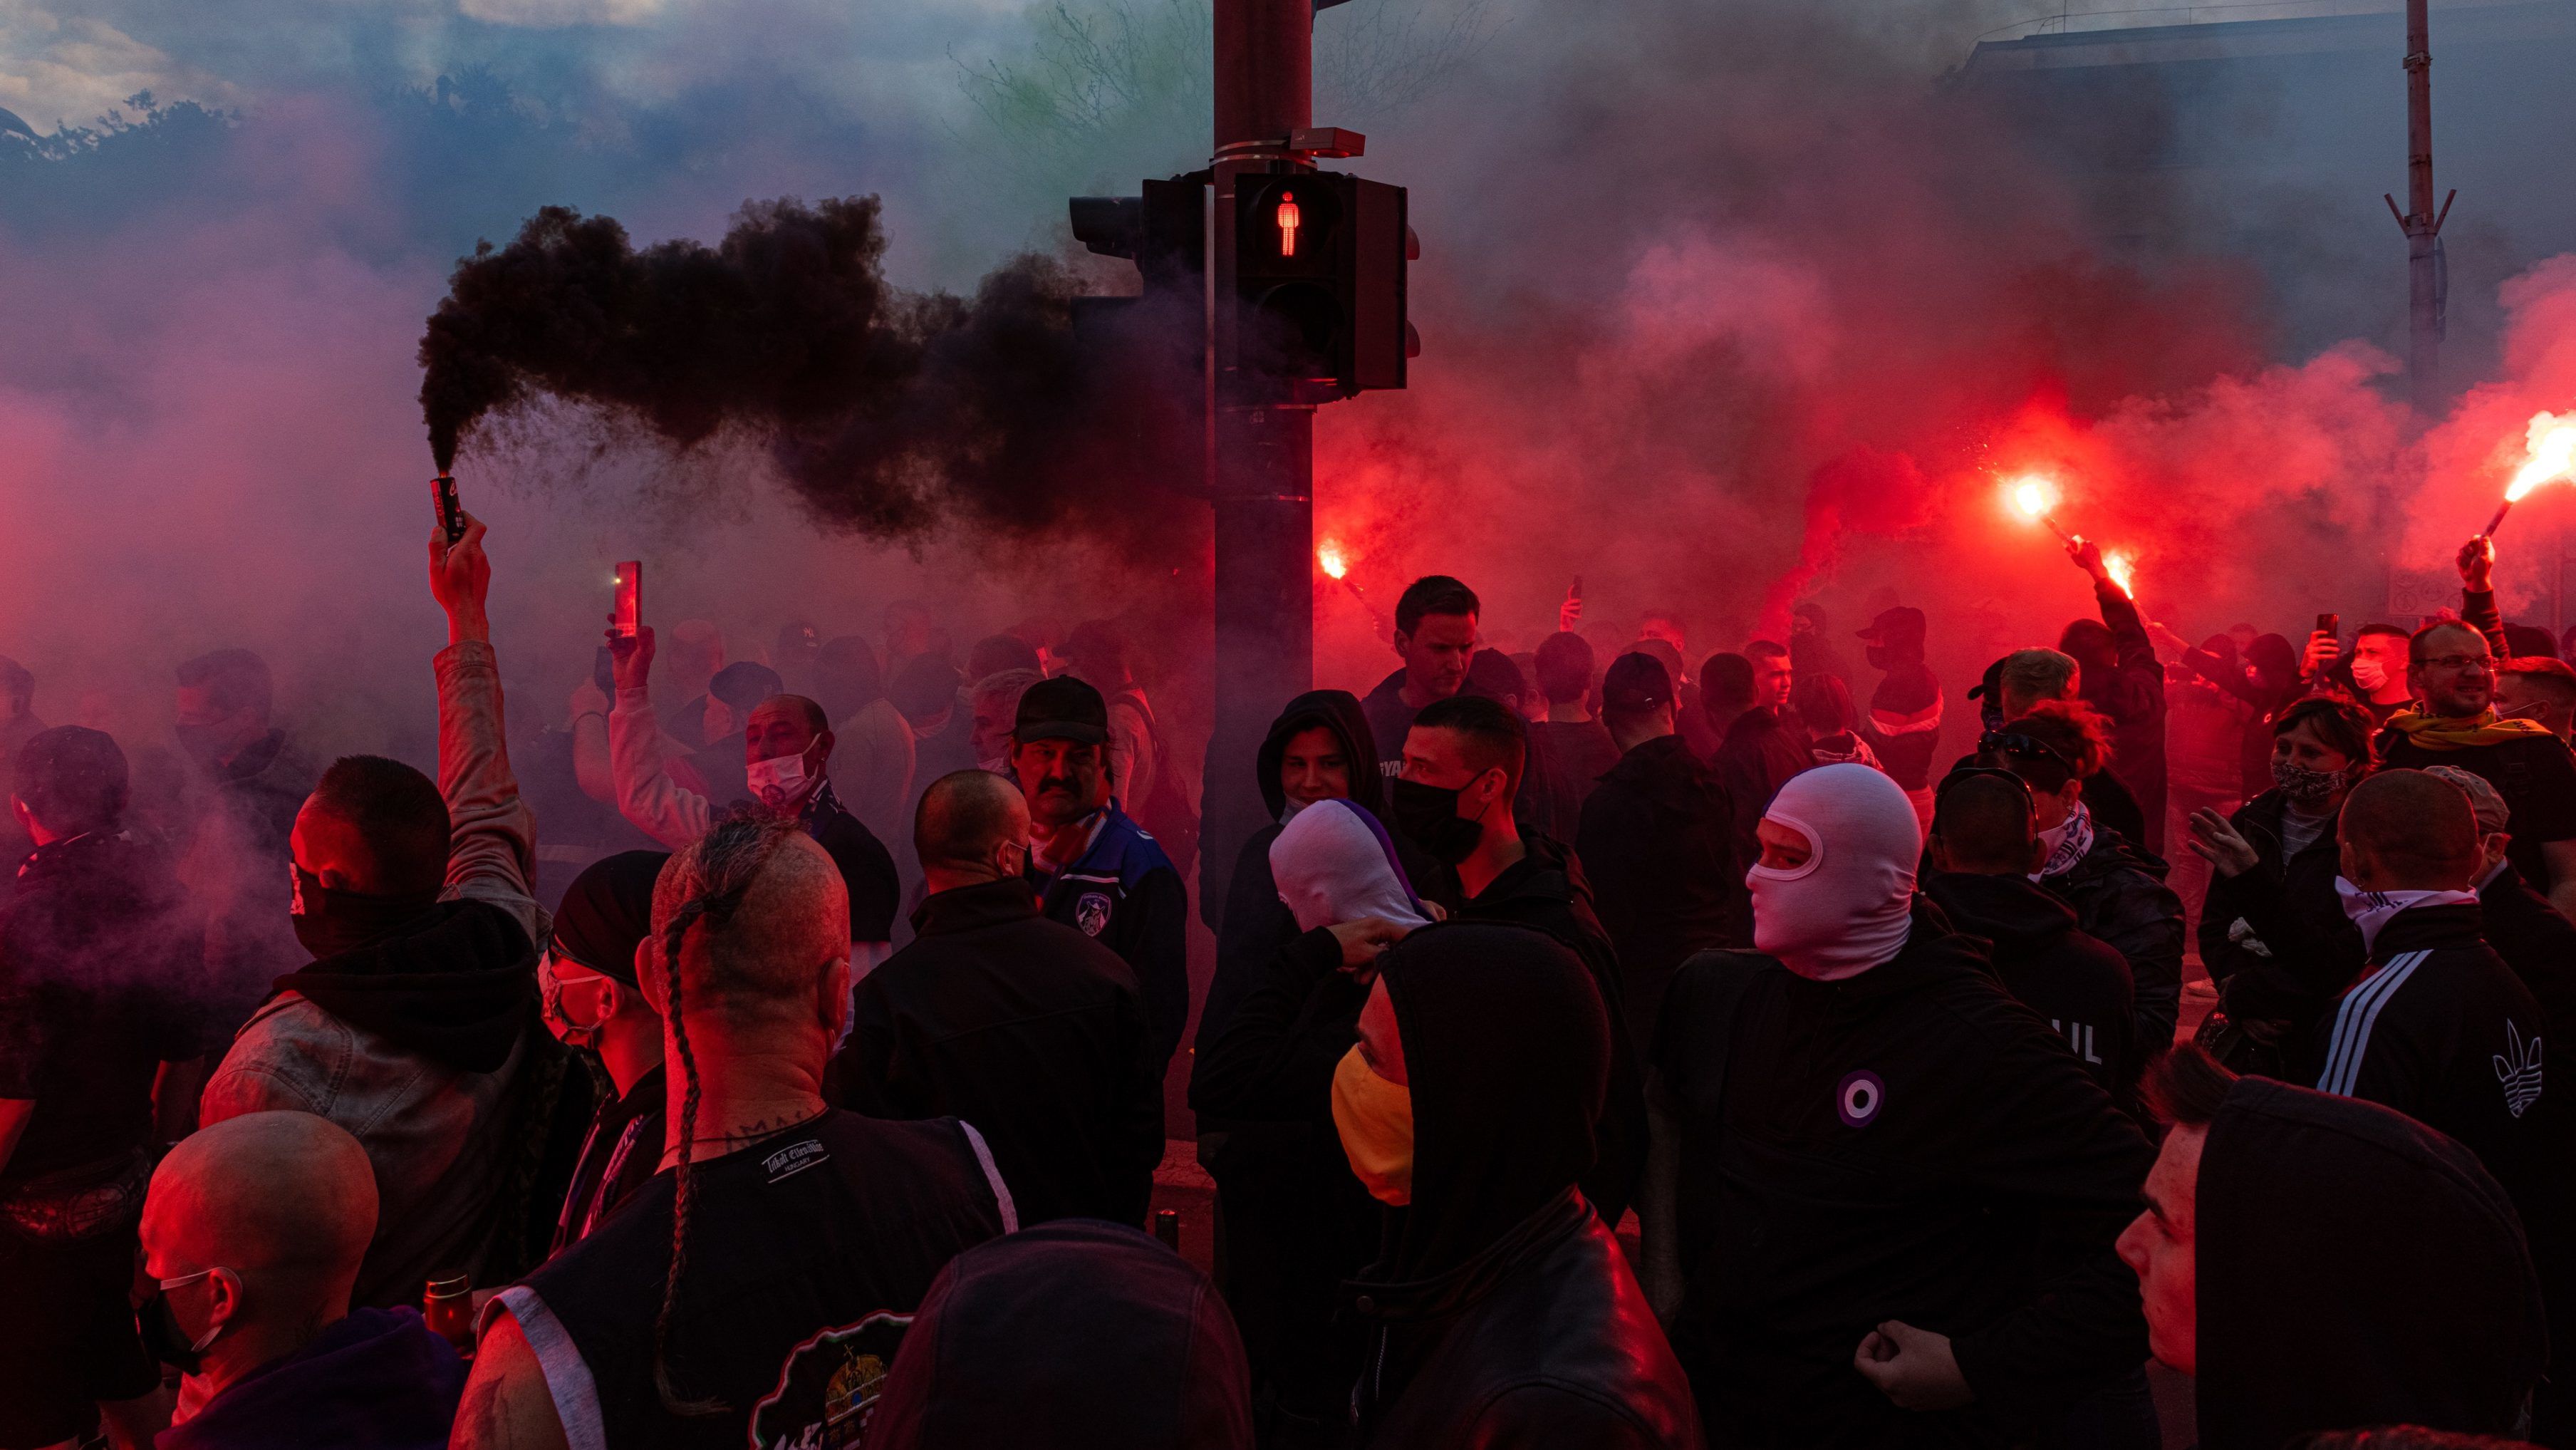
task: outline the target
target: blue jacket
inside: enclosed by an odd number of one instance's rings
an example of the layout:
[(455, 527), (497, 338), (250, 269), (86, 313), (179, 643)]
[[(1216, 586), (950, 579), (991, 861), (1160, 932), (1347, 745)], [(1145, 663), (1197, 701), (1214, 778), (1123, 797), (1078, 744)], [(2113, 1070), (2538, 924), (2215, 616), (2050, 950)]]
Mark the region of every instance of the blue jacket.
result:
[(359, 1308), (327, 1327), (309, 1344), (222, 1390), (192, 1417), (158, 1436), (159, 1450), (264, 1450), (285, 1445), (314, 1450), (434, 1450), (446, 1446), (467, 1370), (447, 1341), (428, 1330), (417, 1310)]
[(1166, 1064), (1178, 1046), (1188, 1014), (1190, 993), (1186, 964), (1186, 891), (1180, 874), (1153, 837), (1127, 815), (1113, 796), (1088, 850), (1073, 864), (1052, 877), (1031, 863), (1029, 876), (1047, 918), (1070, 925), (1110, 947), (1133, 970), (1143, 997), (1158, 1064)]

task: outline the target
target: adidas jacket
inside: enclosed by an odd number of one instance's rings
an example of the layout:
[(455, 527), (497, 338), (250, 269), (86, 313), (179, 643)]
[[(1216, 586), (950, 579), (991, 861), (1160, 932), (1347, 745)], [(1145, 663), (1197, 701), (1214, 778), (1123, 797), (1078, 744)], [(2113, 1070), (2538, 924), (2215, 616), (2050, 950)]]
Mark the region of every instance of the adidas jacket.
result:
[(2546, 1064), (2543, 1015), (2529, 992), (2483, 939), (2481, 907), (2462, 903), (2414, 908), (2394, 916), (2378, 935), (2367, 970), (2319, 1020), (2306, 1044), (2304, 1083), (2324, 1092), (2380, 1102), (2454, 1138), (2472, 1150), (2512, 1196), (2529, 1232), (2537, 1239), (2552, 1222), (2538, 1180), (2549, 1151), (2541, 1136), (2559, 1114), (2543, 1110)]

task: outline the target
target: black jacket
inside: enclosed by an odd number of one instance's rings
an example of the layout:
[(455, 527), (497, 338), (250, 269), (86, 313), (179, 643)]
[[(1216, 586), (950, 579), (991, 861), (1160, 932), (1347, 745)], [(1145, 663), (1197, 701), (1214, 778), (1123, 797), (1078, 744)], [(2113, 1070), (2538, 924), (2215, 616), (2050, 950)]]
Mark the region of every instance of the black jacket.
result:
[(803, 827), (832, 858), (848, 893), (851, 939), (855, 942), (884, 942), (892, 940), (893, 925), (901, 903), (901, 885), (892, 856), (866, 825), (842, 805), (826, 780), (807, 801), (802, 814)]
[(2159, 662), (2135, 604), (2115, 586), (2097, 582), (2096, 592), (2101, 618), (2112, 633), (2117, 665), (2106, 671), (2089, 661), (2082, 670), (2081, 693), (2086, 703), (2109, 719), (2113, 728), (2113, 757), (2141, 812), (2144, 834), (2130, 836), (2155, 852), (2163, 851), (2163, 821), (2167, 792), (2165, 669)]
[(1204, 1274), (1137, 1231), (1100, 1223), (1068, 1221), (1028, 1229), (962, 1252), (943, 1269), (915, 1315), (868, 1424), (866, 1443), (877, 1450), (1096, 1450), (1251, 1450), (1250, 1384), (1235, 1328)]
[(2078, 928), (2119, 951), (2128, 963), (2133, 993), (2135, 1043), (2143, 1061), (2151, 1061), (2170, 1047), (2178, 1018), (2185, 926), (2179, 897), (2163, 883), (2168, 868), (2162, 860), (2139, 849), (2097, 820), (2093, 848), (2069, 870), (2039, 883), (2075, 909)]
[[(1362, 1278), (1349, 1289), (1355, 1313), (1380, 1336), (1406, 1341), (1405, 1352), (1373, 1358), (1361, 1381), (1360, 1396), (1370, 1447), (1440, 1446), (1447, 1450), (1540, 1450), (1579, 1446), (1619, 1450), (1695, 1450), (1703, 1441), (1690, 1389), (1616, 1241), (1576, 1191), (1569, 1189), (1477, 1259), (1446, 1275), (1420, 1282), (1388, 1284)], [(1385, 1374), (1390, 1358), (1411, 1367), (1399, 1388)]]
[[(1685, 1290), (1671, 1329), (1716, 1444), (1824, 1446), (1995, 1444), (2142, 1363), (2147, 1348), (2137, 1280), (2112, 1249), (2130, 1219), (2154, 1150), (2045, 1023), (2004, 992), (1974, 945), (1918, 911), (1910, 940), (1891, 961), (1838, 983), (1806, 980), (1756, 953), (1706, 953), (1685, 964), (1668, 997), (1653, 1058), (1662, 1096), (1680, 1122), (1676, 1225)], [(1864, 1335), (1889, 1318), (1948, 1335), (1977, 1403), (1959, 1412), (1925, 1416), (1895, 1407), (1852, 1367)]]
[(2576, 1001), (2576, 925), (2563, 916), (2507, 861), (2479, 893), (2484, 938), (2534, 997), (2553, 1036), (2548, 1040), (2576, 1043)]
[(1190, 983), (1187, 966), (1187, 891), (1177, 870), (1159, 844), (1111, 798), (1089, 847), (1078, 860), (1048, 876), (1031, 859), (1030, 880), (1047, 918), (1081, 930), (1115, 952), (1130, 967), (1141, 990), (1153, 1031), (1158, 1075), (1181, 1041), (1189, 1011)]
[(2235, 1082), (2205, 1139), (2195, 1195), (2198, 1429), (2203, 1450), (2277, 1450), (2315, 1432), (2402, 1423), (2449, 1431), (2509, 1435), (2546, 1360), (2542, 1301), (2512, 1204), (2468, 1149), (2396, 1112), (2255, 1077)]
[(1389, 1212), (1385, 1252), (1352, 1285), (1351, 1306), (1369, 1328), (1371, 1341), (1356, 1398), (1364, 1444), (1374, 1447), (1695, 1447), (1701, 1442), (1686, 1382), (1617, 1245), (1573, 1186), (1590, 1159), (1616, 1031), (1582, 964), (1565, 948), (1536, 934), (1473, 922), (1421, 929), (1379, 959), (1401, 1039), (1416, 1137), (1409, 1206)]
[(2544, 1264), (2566, 1236), (2544, 1192), (2553, 1156), (2560, 1151), (2556, 1102), (2542, 1094), (2546, 1021), (2531, 994), (2482, 938), (2480, 907), (2468, 904), (2413, 907), (2383, 925), (2371, 950), (2371, 969), (2316, 1022), (2296, 1059), (2300, 1081), (2324, 1092), (2382, 1103), (2452, 1137), (2471, 1150), (2513, 1197)]
[(1076, 1215), (1142, 1225), (1163, 1147), (1161, 1073), (1134, 976), (1116, 954), (1077, 930), (1040, 917), (1025, 882), (1012, 878), (935, 893), (913, 915), (917, 938), (860, 981), (854, 1027), (832, 1066), (842, 1105), (872, 1117), (903, 1120), (955, 1116), (985, 1135), (1024, 1223)]
[(1785, 726), (1773, 710), (1756, 707), (1730, 722), (1709, 763), (1731, 807), (1734, 856), (1748, 866), (1759, 859), (1758, 825), (1774, 796), (1785, 782), (1814, 764), (1804, 740)]
[(1743, 881), (1748, 864), (1734, 854), (1731, 805), (1717, 779), (1677, 734), (1646, 741), (1621, 756), (1584, 804), (1577, 851), (1620, 963), (1625, 1023), (1632, 1043), (1647, 1042), (1667, 983), (1682, 961), (1701, 949), (1750, 945), (1750, 901)]
[(1336, 1315), (1340, 1285), (1369, 1261), (1380, 1247), (1382, 1212), (1349, 1169), (1330, 1111), (1334, 1069), (1357, 1040), (1357, 1019), (1369, 990), (1341, 969), (1341, 946), (1328, 928), (1292, 938), (1264, 963), (1261, 979), (1237, 1004), (1221, 1037), (1202, 1040), (1191, 1081), (1191, 1104), (1201, 1123), (1226, 1125), (1206, 1161), (1218, 1187), (1229, 1270), (1225, 1289), (1255, 1371), (1292, 1413), (1322, 1419), (1346, 1419), (1351, 1382), (1359, 1363), (1358, 1326)]
[[(2231, 823), (2258, 853), (2257, 867), (2232, 878), (2213, 872), (2198, 931), (2201, 956), (2211, 976), (2222, 986), (2224, 1010), (2240, 1021), (2262, 1021), (2302, 1030), (2352, 981), (2366, 959), (2360, 933), (2343, 911), (2334, 883), (2340, 871), (2336, 832), (2331, 821), (2306, 848), (2284, 861), (2282, 829), (2287, 800), (2276, 788), (2252, 799), (2231, 817)], [(2263, 946), (2263, 952), (2234, 939), (2239, 920)]]
[(1376, 814), (1384, 814), (1386, 788), (1368, 722), (1357, 699), (1344, 690), (1315, 690), (1292, 699), (1272, 725), (1256, 756), (1256, 780), (1267, 808), (1268, 822), (1244, 844), (1222, 897), (1202, 889), (1202, 913), (1218, 937), (1216, 964), (1199, 1017), (1194, 1045), (1201, 1053), (1222, 1035), (1236, 1005), (1259, 984), (1273, 952), (1299, 934), (1293, 915), (1280, 900), (1267, 853), (1282, 828), (1287, 802), (1280, 776), (1287, 741), (1305, 730), (1320, 727), (1332, 730), (1341, 743), (1349, 774), (1350, 799)]
[(26, 1127), (0, 1173), (0, 1186), (137, 1152), (152, 1140), (154, 1083), (161, 1062), (193, 1059), (205, 1052), (214, 1033), (209, 1003), (189, 992), (201, 980), (201, 923), (189, 910), (172, 865), (159, 851), (129, 835), (90, 833), (37, 847), (16, 871), (16, 894), (0, 907), (0, 1098), (34, 1101)]
[(2128, 1105), (2143, 1062), (2135, 1048), (2132, 990), (2128, 965), (2120, 953), (2077, 928), (2074, 910), (2021, 875), (1996, 876), (1941, 873), (1925, 878), (1922, 890), (1961, 934), (1983, 939), (1990, 962), (2006, 990), (2060, 1033), (2085, 1069), (2117, 1102)]
[(1648, 1131), (1638, 1050), (1626, 1032), (1620, 968), (1616, 950), (1593, 908), (1591, 890), (1578, 859), (1558, 844), (1540, 837), (1525, 840), (1526, 857), (1500, 874), (1475, 898), (1465, 898), (1453, 870), (1441, 869), (1423, 887), (1425, 897), (1439, 902), (1458, 921), (1504, 922), (1544, 932), (1572, 950), (1588, 969), (1614, 1025), (1607, 1097), (1597, 1126), (1597, 1158), (1580, 1180), (1583, 1190), (1606, 1224), (1616, 1224), (1632, 1201), (1646, 1161)]
[(2509, 809), (2512, 837), (2507, 854), (2525, 880), (2545, 893), (2553, 885), (2543, 844), (2576, 838), (2576, 760), (2565, 743), (2550, 735), (2534, 734), (2497, 744), (2454, 750), (2427, 749), (2399, 730), (2383, 729), (2373, 742), (2380, 768), (2420, 768), (2446, 764), (2477, 774), (2495, 788)]

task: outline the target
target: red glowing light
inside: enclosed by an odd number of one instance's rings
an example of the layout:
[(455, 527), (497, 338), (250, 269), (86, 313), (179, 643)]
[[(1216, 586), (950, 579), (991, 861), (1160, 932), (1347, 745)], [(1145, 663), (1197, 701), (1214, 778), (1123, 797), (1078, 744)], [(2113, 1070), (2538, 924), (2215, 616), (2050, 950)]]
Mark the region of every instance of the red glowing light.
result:
[(1342, 580), (1347, 574), (1347, 560), (1341, 547), (1336, 541), (1326, 540), (1318, 549), (1318, 561), (1324, 573), (1335, 580)]
[[(1297, 233), (1301, 225), (1300, 209), (1294, 201), (1293, 192), (1283, 192), (1276, 213), (1276, 221), (1280, 237), (1280, 256), (1293, 257), (1296, 253)], [(1333, 577), (1340, 577), (1337, 571)]]
[(2134, 561), (2127, 551), (2105, 551), (2103, 559), (2104, 569), (2124, 595), (2134, 597)]

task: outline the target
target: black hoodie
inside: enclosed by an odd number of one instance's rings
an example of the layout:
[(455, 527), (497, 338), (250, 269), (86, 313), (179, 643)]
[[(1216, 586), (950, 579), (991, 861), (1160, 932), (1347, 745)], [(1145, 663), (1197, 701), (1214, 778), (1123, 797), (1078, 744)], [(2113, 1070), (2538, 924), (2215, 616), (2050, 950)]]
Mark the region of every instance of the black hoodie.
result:
[(1632, 1200), (1646, 1161), (1648, 1127), (1638, 1049), (1625, 1030), (1624, 999), (1618, 954), (1594, 910), (1591, 890), (1578, 858), (1561, 845), (1544, 838), (1526, 838), (1524, 859), (1502, 870), (1477, 897), (1465, 897), (1454, 868), (1440, 867), (1413, 879), (1456, 920), (1510, 923), (1545, 933), (1572, 950), (1588, 969), (1613, 1024), (1607, 1095), (1597, 1126), (1599, 1152), (1581, 1184), (1584, 1192), (1607, 1224), (1616, 1225)]
[(1220, 1037), (1236, 1005), (1262, 980), (1273, 953), (1299, 934), (1294, 917), (1280, 900), (1267, 853), (1281, 830), (1287, 802), (1280, 778), (1286, 743), (1298, 733), (1319, 726), (1333, 731), (1341, 744), (1349, 773), (1350, 799), (1378, 815), (1385, 813), (1386, 782), (1359, 699), (1342, 690), (1314, 690), (1293, 698), (1274, 722), (1256, 756), (1256, 779), (1270, 818), (1242, 847), (1225, 893), (1201, 893), (1203, 915), (1219, 937), (1216, 963), (1201, 1013), (1193, 1050), (1201, 1054)]
[(2502, 1189), (2463, 1145), (2392, 1111), (2252, 1076), (2237, 1080), (2207, 1134), (2195, 1197), (2198, 1426), (2203, 1450), (2275, 1450), (2313, 1432), (2399, 1422), (2462, 1432), (2510, 1434), (2547, 1357), (2542, 1301), (2515, 1211)]
[(2130, 969), (2119, 952), (2078, 929), (2074, 910), (2021, 875), (1935, 874), (1924, 879), (1922, 891), (1946, 914), (1955, 930), (1988, 943), (1988, 957), (2004, 988), (2063, 1035), (2086, 1071), (2121, 1103), (2128, 1104), (2142, 1061), (2135, 1047)]
[(1697, 950), (1751, 944), (1750, 902), (1744, 882), (1747, 863), (1735, 855), (1731, 805), (1716, 776), (1677, 734), (1642, 741), (1619, 758), (1584, 804), (1575, 847), (1597, 895), (1598, 913), (1616, 948), (1622, 973), (1623, 1014), (1632, 1044), (1647, 1042), (1671, 974)]
[(314, 962), (275, 981), (277, 991), (295, 991), (334, 1017), (455, 1070), (487, 1074), (500, 1070), (521, 1032), (536, 1025), (535, 951), (526, 933), (508, 911), (488, 903), (462, 898), (444, 902), (374, 942)]
[(1351, 1286), (1353, 1310), (1373, 1326), (1374, 1340), (1358, 1397), (1364, 1443), (1374, 1446), (1532, 1446), (1697, 1447), (1700, 1434), (1687, 1383), (1616, 1242), (1574, 1188), (1594, 1157), (1594, 1125), (1608, 1084), (1612, 1020), (1581, 961), (1545, 936), (1504, 926), (1463, 922), (1423, 929), (1385, 953), (1380, 966), (1401, 1035), (1415, 1131), (1410, 1206), (1389, 1211), (1386, 1253)]
[(887, 1450), (975, 1450), (1004, 1445), (1033, 1450), (1251, 1450), (1250, 1384), (1235, 1326), (1205, 1275), (1137, 1230), (1097, 1221), (1066, 1218), (969, 1248), (943, 1268), (914, 1317), (868, 1423), (867, 1444)]
[[(2146, 1359), (2137, 1280), (2113, 1252), (2154, 1155), (2136, 1126), (2071, 1059), (2047, 1024), (2003, 992), (1977, 947), (1918, 910), (1907, 943), (1892, 960), (1842, 981), (1810, 981), (1755, 953), (1702, 953), (1677, 973), (1659, 1027), (1653, 1064), (1680, 1124), (1675, 1236), (1686, 1286), (1671, 1331), (1715, 1436), (1721, 1443), (1838, 1445), (1986, 1444), (2047, 1418)], [(1897, 1408), (1852, 1367), (1862, 1337), (1890, 1318), (1948, 1336), (1977, 1402), (1963, 1411), (1929, 1416)]]

